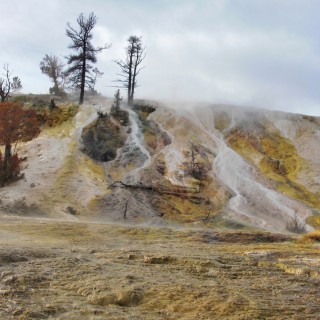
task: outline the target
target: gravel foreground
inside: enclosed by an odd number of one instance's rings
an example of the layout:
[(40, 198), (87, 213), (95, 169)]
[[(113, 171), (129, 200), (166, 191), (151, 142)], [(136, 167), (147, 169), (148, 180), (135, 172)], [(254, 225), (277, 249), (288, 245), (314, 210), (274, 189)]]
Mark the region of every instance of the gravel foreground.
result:
[(283, 236), (258, 233), (220, 232), (191, 229), (177, 229), (55, 221), (51, 220), (12, 218), (1, 218), (0, 239), (0, 319), (95, 319), (131, 319), (276, 319), (320, 319), (320, 266), (319, 249), (313, 245), (303, 245)]

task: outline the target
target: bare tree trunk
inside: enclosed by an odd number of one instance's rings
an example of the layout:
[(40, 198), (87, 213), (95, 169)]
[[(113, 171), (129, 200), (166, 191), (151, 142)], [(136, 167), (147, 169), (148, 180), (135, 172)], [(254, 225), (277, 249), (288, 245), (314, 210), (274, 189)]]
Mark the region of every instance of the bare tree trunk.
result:
[(132, 101), (131, 97), (132, 91), (132, 67), (133, 61), (134, 49), (132, 48), (131, 47), (130, 54), (128, 69), (128, 105), (132, 106)]
[(131, 103), (133, 104), (135, 88), (136, 88), (136, 78), (138, 70), (137, 69), (139, 61), (139, 57), (140, 51), (139, 46), (137, 46), (136, 53), (136, 57), (135, 62), (133, 67), (132, 82), (131, 87), (132, 85), (131, 96)]
[(5, 172), (6, 172), (9, 166), (11, 157), (12, 155), (11, 148), (11, 144), (6, 144), (5, 147), (4, 165), (4, 168)]
[(132, 87), (130, 99), (131, 105), (133, 105), (134, 96), (136, 79), (136, 67), (137, 67), (135, 64), (132, 77), (132, 85), (131, 85)]
[(86, 62), (85, 58), (86, 54), (86, 50), (84, 48), (84, 53), (83, 51), (84, 57), (82, 63), (82, 70), (81, 77), (80, 92), (79, 105), (82, 105), (84, 100), (85, 83), (86, 69)]

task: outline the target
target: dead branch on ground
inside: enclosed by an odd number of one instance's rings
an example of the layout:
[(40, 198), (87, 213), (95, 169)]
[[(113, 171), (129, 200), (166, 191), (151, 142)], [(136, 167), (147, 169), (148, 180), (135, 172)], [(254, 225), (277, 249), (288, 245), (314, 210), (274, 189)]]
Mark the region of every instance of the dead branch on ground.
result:
[(108, 189), (113, 188), (122, 188), (137, 189), (141, 189), (149, 191), (156, 192), (160, 194), (167, 194), (180, 196), (183, 194), (192, 193), (192, 194), (200, 192), (195, 188), (186, 187), (180, 186), (166, 187), (160, 185), (156, 186), (151, 186), (143, 185), (141, 182), (137, 184), (128, 184), (124, 183), (121, 181), (116, 181), (109, 185)]

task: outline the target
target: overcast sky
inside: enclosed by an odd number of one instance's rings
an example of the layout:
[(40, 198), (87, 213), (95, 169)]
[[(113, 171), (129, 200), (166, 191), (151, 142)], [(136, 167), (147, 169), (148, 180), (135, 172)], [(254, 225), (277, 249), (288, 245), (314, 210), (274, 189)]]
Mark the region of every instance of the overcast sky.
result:
[(65, 34), (66, 22), (77, 27), (76, 20), (82, 11), (86, 17), (92, 11), (99, 17), (94, 32), (93, 44), (112, 43), (112, 47), (99, 55), (97, 67), (104, 73), (97, 86), (98, 91), (107, 96), (113, 96), (115, 90), (112, 80), (116, 79), (119, 68), (112, 60), (124, 57), (124, 48), (128, 37), (133, 34), (143, 37), (147, 55), (144, 62), (145, 67), (138, 80), (141, 86), (136, 90), (136, 98), (195, 101), (254, 106), (320, 116), (320, 0), (89, 0), (2, 0), (0, 4), (1, 20), (0, 37), (1, 41), (0, 64), (9, 63), (10, 67), (21, 79), (24, 93), (47, 93), (51, 84), (49, 80), (39, 69), (39, 64), (46, 53), (56, 55), (63, 58), (72, 52), (68, 48), (70, 41)]

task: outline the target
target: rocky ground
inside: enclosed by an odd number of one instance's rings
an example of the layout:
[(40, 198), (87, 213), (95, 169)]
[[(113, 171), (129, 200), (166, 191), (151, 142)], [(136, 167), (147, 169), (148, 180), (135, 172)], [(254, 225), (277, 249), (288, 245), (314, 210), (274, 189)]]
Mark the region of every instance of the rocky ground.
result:
[(295, 239), (286, 236), (263, 233), (200, 230), (196, 228), (163, 228), (78, 222), (67, 222), (45, 219), (34, 219), (2, 215), (0, 233), (0, 319), (118, 319), (310, 319), (320, 319), (320, 271), (319, 246), (298, 244)]

